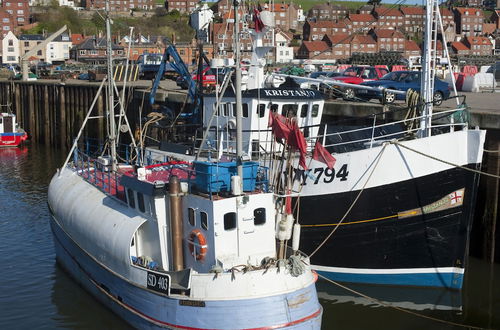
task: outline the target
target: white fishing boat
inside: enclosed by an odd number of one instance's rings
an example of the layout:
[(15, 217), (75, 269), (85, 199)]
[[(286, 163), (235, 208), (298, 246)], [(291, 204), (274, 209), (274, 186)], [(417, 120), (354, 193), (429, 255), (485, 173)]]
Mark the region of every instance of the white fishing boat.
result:
[[(316, 274), (311, 270), (308, 258), (298, 250), (299, 232), (288, 223), (279, 227), (282, 198), (275, 196), (267, 183), (267, 170), (254, 162), (228, 163), (203, 161), (195, 163), (169, 162), (149, 166), (120, 164), (116, 149), (117, 127), (115, 121), (114, 82), (108, 78), (109, 133), (108, 148), (96, 156), (85, 154), (78, 144), (82, 129), (64, 165), (54, 176), (49, 186), (48, 201), (52, 216), (51, 223), (58, 263), (77, 281), (104, 304), (133, 326), (139, 328), (198, 329), (320, 329), (322, 312), (315, 289)], [(110, 24), (107, 16), (108, 54), (111, 54)], [(291, 248), (286, 245), (287, 240), (294, 241)], [(85, 120), (91, 119), (92, 107)], [(110, 60), (107, 72), (112, 72)]]

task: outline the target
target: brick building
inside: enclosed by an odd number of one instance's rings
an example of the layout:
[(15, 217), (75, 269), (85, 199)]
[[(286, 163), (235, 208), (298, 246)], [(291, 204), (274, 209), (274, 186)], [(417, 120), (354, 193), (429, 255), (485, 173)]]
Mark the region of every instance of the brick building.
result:
[(364, 33), (368, 32), (372, 28), (377, 27), (377, 21), (376, 17), (370, 14), (349, 14), (346, 22), (348, 29), (351, 33)]
[(325, 35), (322, 40), (331, 48), (332, 55), (331, 59), (343, 59), (351, 57), (351, 40), (354, 38), (348, 34), (344, 33), (344, 34)]
[(346, 17), (349, 11), (346, 7), (329, 3), (319, 4), (315, 5), (309, 10), (308, 14), (308, 18), (319, 20), (341, 20)]
[(275, 25), (283, 30), (287, 31), (291, 29), (297, 29), (299, 24), (298, 20), (299, 14), (299, 9), (298, 5), (292, 4), (280, 3), (276, 3), (273, 8), (269, 7), (263, 7), (272, 12), (274, 16)]
[(481, 9), (473, 8), (466, 8), (460, 7), (455, 9), (455, 19), (457, 34), (461, 34), (463, 36), (473, 36), (482, 34), (482, 26), (484, 22), (484, 18)]
[(404, 28), (405, 32), (410, 33), (417, 33), (423, 31), (424, 27), (425, 9), (419, 5), (414, 7), (401, 7), (400, 10), (403, 15), (404, 19)]
[[(110, 10), (120, 12), (128, 12), (133, 9), (151, 10), (156, 7), (154, 0), (115, 0), (110, 2)], [(85, 9), (104, 9), (106, 0), (95, 0), (91, 1), (85, 1)]]
[(1, 2), (2, 9), (3, 9), (12, 16), (13, 24), (14, 22), (14, 27), (26, 25), (30, 23), (30, 15), (29, 0), (5, 0)]
[(301, 59), (314, 59), (318, 60), (327, 59), (332, 59), (331, 49), (325, 41), (315, 40), (317, 41), (304, 41), (298, 50), (296, 58)]
[(165, 5), (166, 8), (168, 12), (175, 10), (179, 11), (181, 13), (192, 13), (196, 8), (196, 6), (198, 2), (194, 0), (166, 0)]
[(415, 41), (411, 40), (405, 40), (405, 45), (404, 56), (405, 58), (409, 58), (411, 56), (420, 56), (421, 54), (421, 50), (417, 43)]
[[(70, 58), (77, 61), (93, 65), (105, 65), (107, 62), (106, 48), (107, 50), (106, 42), (106, 38), (100, 38), (90, 37), (78, 45), (74, 46), (70, 51)], [(124, 47), (112, 43), (112, 56), (124, 56)]]
[(393, 28), (399, 28), (404, 30), (404, 17), (401, 11), (395, 8), (378, 7), (373, 10), (373, 14), (377, 20), (377, 26), (382, 29)]
[(451, 48), (454, 54), (459, 55), (469, 55), (470, 53), (470, 49), (460, 41), (456, 41), (458, 42), (452, 42), (451, 44)]
[(13, 31), (16, 25), (12, 15), (5, 10), (4, 8), (0, 8), (0, 15), (1, 37), (5, 37), (8, 33), (9, 31)]
[(356, 35), (352, 38), (351, 43), (351, 54), (358, 53), (377, 53), (378, 51), (377, 43), (374, 38), (370, 35)]
[(487, 37), (471, 36), (466, 36), (462, 41), (463, 44), (467, 46), (470, 50), (470, 55), (479, 55), (483, 56), (488, 55), (492, 55), (493, 53), (493, 46), (491, 42)]
[(377, 43), (377, 47), (378, 51), (399, 51), (403, 52), (405, 45), (405, 36), (400, 31), (392, 29), (372, 29), (369, 33), (374, 39)]
[(322, 40), (325, 35), (338, 34), (338, 33), (343, 34), (348, 32), (348, 27), (344, 22), (330, 21), (319, 21), (315, 22), (311, 21), (306, 21), (303, 28), (303, 40), (311, 41), (318, 40)]

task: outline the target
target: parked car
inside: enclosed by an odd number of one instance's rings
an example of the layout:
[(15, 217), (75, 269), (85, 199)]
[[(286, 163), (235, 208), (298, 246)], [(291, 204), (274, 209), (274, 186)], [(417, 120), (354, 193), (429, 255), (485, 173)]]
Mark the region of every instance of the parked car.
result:
[(495, 77), (495, 80), (500, 80), (500, 61), (497, 61), (496, 63), (489, 68), (488, 67), (487, 73), (493, 73)]
[[(216, 85), (216, 76), (214, 70), (207, 66), (203, 68), (202, 73), (202, 81), (203, 87), (211, 87)], [(183, 76), (179, 76), (176, 80), (176, 85), (182, 88), (182, 89), (186, 89), (190, 86), (188, 86), (188, 82), (186, 80)], [(196, 70), (191, 73), (191, 75), (192, 79), (196, 82), (198, 81), (199, 77), (198, 73), (197, 75), (197, 70)]]
[[(421, 77), (421, 72), (417, 71), (394, 71), (383, 76), (380, 80), (365, 82), (360, 85), (380, 88), (377, 90), (372, 90), (360, 89), (356, 91), (356, 96), (365, 100), (376, 99), (383, 103), (388, 104), (392, 103), (396, 100), (405, 100), (405, 95), (401, 94), (396, 94), (389, 91), (384, 91), (384, 89), (388, 89), (406, 91), (409, 89), (420, 91)], [(434, 99), (434, 104), (438, 106), (442, 104), (443, 100), (449, 98), (450, 92), (450, 88), (449, 84), (435, 77), (433, 101)]]
[[(339, 76), (334, 77), (333, 79), (344, 83), (355, 84), (360, 84), (368, 81), (377, 80), (389, 72), (388, 69), (379, 67), (367, 66), (353, 66), (348, 68)], [(356, 96), (355, 92), (355, 88), (342, 86), (333, 84), (332, 87), (338, 91), (336, 96), (341, 96), (345, 99), (354, 99)]]

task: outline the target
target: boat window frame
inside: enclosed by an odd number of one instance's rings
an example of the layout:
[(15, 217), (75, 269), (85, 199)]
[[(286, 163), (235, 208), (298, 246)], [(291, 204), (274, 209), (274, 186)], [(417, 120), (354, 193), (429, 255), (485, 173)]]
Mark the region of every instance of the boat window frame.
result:
[(256, 111), (259, 118), (265, 118), (267, 107), (268, 106), (264, 103), (260, 103), (258, 104), (257, 105), (257, 111)]
[(129, 188), (127, 188), (127, 203), (131, 208), (135, 209), (136, 205), (135, 200), (135, 193), (133, 189)]
[[(281, 115), (287, 118), (296, 118), (299, 110), (298, 104), (290, 103), (292, 104), (288, 103), (286, 104), (282, 104), (281, 109)], [(291, 109), (287, 109), (290, 107), (291, 107)], [(288, 114), (293, 113), (290, 115)]]
[(312, 105), (311, 112), (311, 117), (313, 118), (317, 118), (319, 115), (319, 111), (320, 107), (319, 104), (316, 103)]
[(142, 192), (137, 192), (137, 207), (141, 213), (146, 213), (146, 206), (144, 194), (140, 193)]
[[(228, 212), (224, 214), (223, 218), (223, 222), (224, 230), (227, 231), (232, 231), (236, 229), (237, 227), (237, 213), (235, 212)], [(229, 217), (231, 214), (232, 218), (228, 219), (228, 215)], [(230, 221), (231, 221), (231, 223), (227, 223)]]
[[(261, 226), (266, 224), (266, 208), (264, 207), (259, 207), (261, 208), (256, 208), (253, 213), (254, 215), (254, 225), (257, 226)], [(258, 216), (256, 212), (263, 211), (263, 214)]]
[(208, 213), (204, 211), (201, 211), (200, 214), (200, 224), (201, 228), (207, 231), (209, 230), (208, 217)]
[[(300, 118), (307, 118), (308, 116), (309, 105), (306, 103), (304, 104), (302, 104), (300, 111)], [(304, 115), (304, 111), (305, 109), (305, 113)]]
[(190, 207), (188, 207), (188, 223), (193, 227), (197, 226), (196, 225), (196, 210), (194, 208)]

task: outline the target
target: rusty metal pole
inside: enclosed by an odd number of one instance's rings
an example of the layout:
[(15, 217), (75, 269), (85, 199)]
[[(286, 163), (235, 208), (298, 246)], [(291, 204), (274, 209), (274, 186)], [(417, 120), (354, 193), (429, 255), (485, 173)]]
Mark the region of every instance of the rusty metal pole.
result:
[(175, 272), (184, 269), (183, 252), (183, 237), (182, 206), (180, 182), (178, 176), (171, 176), (169, 182), (170, 204), (170, 218), (172, 237), (172, 247), (173, 265)]

